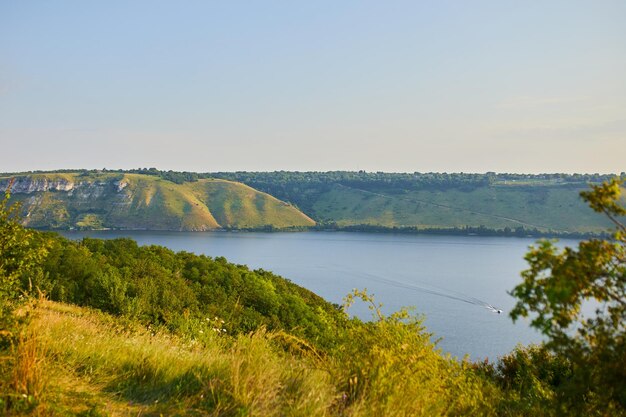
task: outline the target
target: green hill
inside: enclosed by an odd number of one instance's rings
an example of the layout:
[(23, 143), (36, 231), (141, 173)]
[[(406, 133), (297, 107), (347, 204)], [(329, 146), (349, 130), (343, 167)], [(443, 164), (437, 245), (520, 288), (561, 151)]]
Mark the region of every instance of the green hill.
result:
[(410, 173), (324, 172), (282, 172), (253, 172), (213, 173), (208, 175), (242, 182), (293, 204), (319, 223), (335, 225), (340, 227), (361, 225), (391, 228), (445, 229), (483, 226), (488, 229), (501, 230), (523, 227), (526, 231), (536, 229), (541, 232), (573, 233), (602, 232), (612, 225), (608, 220), (596, 215), (579, 197), (580, 192), (588, 189), (589, 183), (599, 183), (608, 179), (612, 175), (550, 174), (535, 175), (517, 174)]
[(574, 189), (562, 187), (532, 187), (518, 188), (503, 186), (486, 186), (467, 191), (457, 189), (441, 190), (406, 190), (398, 194), (371, 191), (335, 184), (330, 190), (322, 194), (312, 207), (315, 218), (331, 220), (341, 226), (358, 225), (378, 225), (388, 227), (416, 226), (420, 228), (449, 228), (469, 226), (484, 226), (490, 229), (514, 229), (521, 226), (527, 229), (552, 230), (559, 232), (598, 232), (610, 227), (610, 222), (598, 216), (581, 201), (578, 194), (582, 189)]
[(600, 233), (612, 225), (608, 220), (595, 214), (579, 197), (580, 192), (587, 189), (589, 184), (607, 180), (611, 175), (587, 174), (545, 174), (537, 175), (515, 174), (414, 173), (320, 172), (257, 172), (201, 173), (161, 171), (152, 168), (126, 171), (81, 171), (0, 175), (0, 190), (5, 188), (10, 177), (16, 177), (13, 193), (15, 199), (23, 202), (24, 223), (30, 227), (56, 229), (98, 229), (107, 228), (165, 230), (261, 229), (307, 228), (317, 224), (319, 228), (386, 229), (453, 231), (481, 230), (501, 232), (505, 234), (530, 233), (547, 234)]
[[(155, 176), (126, 173), (90, 173), (42, 173), (16, 175), (12, 191), (13, 199), (22, 202), (24, 224), (30, 227), (52, 229), (98, 229), (102, 228), (199, 231), (223, 228), (259, 228), (267, 226), (281, 228), (313, 226), (315, 222), (292, 206), (269, 195), (239, 183), (217, 179), (204, 179), (180, 184)], [(5, 190), (10, 177), (0, 177), (0, 189)]]

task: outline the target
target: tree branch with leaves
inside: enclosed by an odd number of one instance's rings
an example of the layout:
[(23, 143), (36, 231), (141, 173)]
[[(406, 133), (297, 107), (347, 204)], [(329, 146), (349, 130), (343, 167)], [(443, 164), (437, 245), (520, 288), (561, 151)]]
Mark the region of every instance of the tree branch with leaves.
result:
[[(623, 222), (626, 210), (620, 197), (624, 180), (617, 178), (599, 185), (592, 185), (590, 191), (582, 192), (581, 196), (594, 211), (604, 214), (614, 223), (615, 229), (609, 238), (581, 241), (576, 248), (559, 249), (552, 241), (541, 241), (530, 249), (525, 258), (530, 267), (522, 273), (523, 282), (513, 289), (511, 293), (518, 301), (511, 313), (513, 320), (531, 316), (531, 325), (547, 337), (546, 347), (555, 353), (569, 360), (573, 370), (571, 379), (565, 383), (560, 391), (560, 399), (566, 404), (568, 412), (581, 414), (594, 413), (620, 415), (626, 411), (626, 229)], [(593, 314), (583, 314), (583, 307), (592, 308)]]

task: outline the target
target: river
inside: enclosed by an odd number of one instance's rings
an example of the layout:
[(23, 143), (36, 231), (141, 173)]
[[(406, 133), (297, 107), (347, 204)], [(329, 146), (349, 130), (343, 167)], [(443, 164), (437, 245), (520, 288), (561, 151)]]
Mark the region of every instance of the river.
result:
[[(540, 341), (542, 337), (523, 320), (513, 323), (508, 314), (516, 301), (506, 293), (521, 281), (520, 273), (525, 267), (524, 255), (534, 240), (529, 238), (460, 236), (407, 235), (333, 232), (272, 233), (114, 231), (95, 231), (91, 232), (63, 232), (66, 237), (77, 239), (87, 236), (101, 238), (131, 237), (141, 245), (155, 244), (214, 257), (223, 256), (232, 262), (272, 271), (336, 303), (341, 303), (344, 296), (354, 288), (367, 288), (383, 306), (383, 312), (389, 313), (405, 306), (413, 306), (416, 313), (423, 314), (426, 327), (443, 351), (460, 358), (467, 354), (473, 360), (494, 359), (509, 352), (519, 343), (525, 344)], [(349, 311), (363, 318), (371, 317), (364, 305), (357, 305)], [(575, 245), (577, 241), (562, 241), (568, 245)], [(501, 315), (487, 306), (502, 310)]]

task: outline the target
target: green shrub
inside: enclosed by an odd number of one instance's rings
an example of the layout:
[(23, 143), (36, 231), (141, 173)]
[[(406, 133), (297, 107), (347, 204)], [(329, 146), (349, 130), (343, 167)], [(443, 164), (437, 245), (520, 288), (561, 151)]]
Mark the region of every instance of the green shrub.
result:
[(383, 315), (371, 296), (365, 292), (355, 290), (347, 299), (346, 305), (350, 304), (357, 298), (369, 303), (374, 313), (374, 321), (364, 323), (354, 320), (343, 335), (335, 356), (334, 379), (338, 380), (340, 390), (343, 394), (341, 406), (349, 411), (349, 415), (370, 416), (426, 416), (449, 415), (492, 415), (495, 391), (490, 383), (478, 377), (465, 362), (461, 363), (443, 355), (430, 340), (431, 335), (425, 331), (421, 318), (414, 316), (403, 310), (388, 317)]

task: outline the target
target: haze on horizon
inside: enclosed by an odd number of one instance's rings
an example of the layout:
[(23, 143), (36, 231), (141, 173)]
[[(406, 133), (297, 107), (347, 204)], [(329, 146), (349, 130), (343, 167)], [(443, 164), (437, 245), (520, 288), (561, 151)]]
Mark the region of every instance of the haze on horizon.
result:
[(375, 1), (317, 2), (161, 2), (144, 0), (97, 2), (0, 2), (0, 172), (68, 168), (126, 168), (147, 167), (192, 171), (354, 170), (408, 172), (546, 172), (617, 173), (625, 171), (626, 117), (626, 2), (605, 0), (533, 2), (494, 1), (379, 2)]

